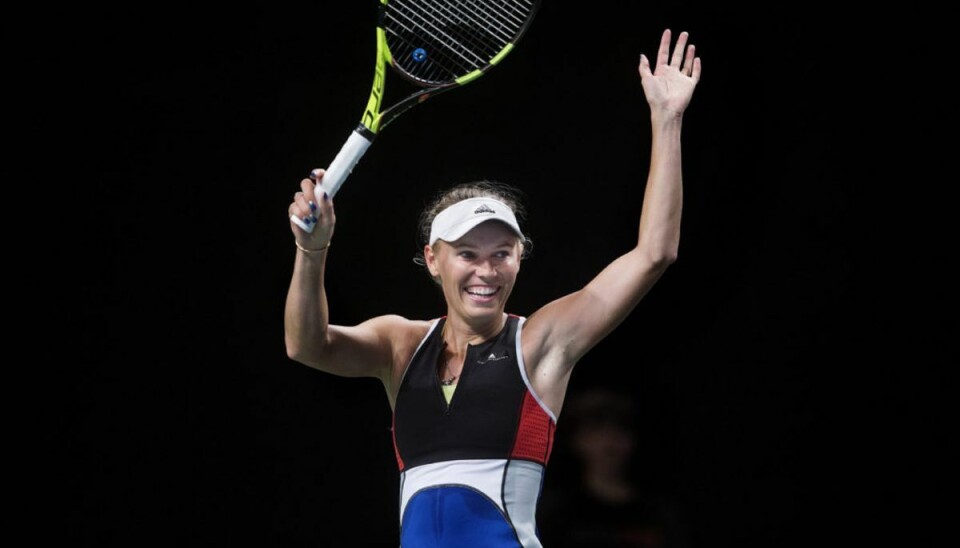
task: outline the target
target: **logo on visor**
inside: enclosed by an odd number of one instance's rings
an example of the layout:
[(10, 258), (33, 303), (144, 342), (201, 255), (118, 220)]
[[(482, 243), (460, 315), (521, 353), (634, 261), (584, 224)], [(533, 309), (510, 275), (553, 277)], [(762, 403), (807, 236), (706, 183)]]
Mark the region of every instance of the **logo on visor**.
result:
[(476, 214), (487, 213), (495, 214), (496, 212), (491, 208), (485, 204), (483, 204), (474, 210), (473, 214), (478, 215)]

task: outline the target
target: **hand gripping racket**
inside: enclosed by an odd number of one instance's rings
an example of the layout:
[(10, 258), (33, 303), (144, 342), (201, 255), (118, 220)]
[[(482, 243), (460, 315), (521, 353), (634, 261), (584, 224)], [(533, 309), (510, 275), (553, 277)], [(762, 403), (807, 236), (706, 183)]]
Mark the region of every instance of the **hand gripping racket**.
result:
[[(435, 95), (467, 84), (497, 65), (510, 52), (529, 26), (540, 4), (540, 0), (380, 0), (378, 23), (375, 71), (371, 92), (360, 122), (326, 170), (321, 183), (321, 189), (332, 198), (381, 130), (405, 111)], [(385, 110), (381, 110), (387, 63), (402, 77), (415, 85), (417, 89)], [(293, 215), (290, 219), (306, 232), (311, 232), (314, 225), (308, 225)]]

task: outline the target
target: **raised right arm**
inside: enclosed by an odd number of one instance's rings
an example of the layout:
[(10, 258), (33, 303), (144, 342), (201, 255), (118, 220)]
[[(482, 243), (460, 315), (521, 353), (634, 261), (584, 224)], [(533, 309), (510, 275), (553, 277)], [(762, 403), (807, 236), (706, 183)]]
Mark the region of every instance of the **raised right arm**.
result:
[(324, 270), (335, 223), (335, 218), (332, 200), (324, 196), (314, 196), (314, 188), (318, 188), (324, 170), (314, 171), (317, 181), (306, 179), (301, 180), (301, 191), (296, 194), (289, 208), (289, 214), (298, 216), (304, 223), (315, 226), (309, 234), (291, 221), (291, 227), (298, 247), (284, 312), (286, 351), (290, 358), (311, 367), (340, 376), (357, 377), (376, 377), (387, 382), (395, 360), (398, 337), (410, 331), (411, 322), (401, 317), (390, 315), (377, 317), (351, 327), (330, 325), (328, 306), (324, 285)]

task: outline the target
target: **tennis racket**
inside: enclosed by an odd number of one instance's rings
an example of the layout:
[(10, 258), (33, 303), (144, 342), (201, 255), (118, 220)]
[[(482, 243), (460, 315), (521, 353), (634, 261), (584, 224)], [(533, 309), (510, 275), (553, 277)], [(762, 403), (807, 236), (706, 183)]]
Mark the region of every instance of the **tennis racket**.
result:
[[(379, 133), (404, 112), (430, 98), (473, 81), (501, 62), (528, 28), (538, 9), (541, 0), (380, 0), (375, 67), (372, 89), (360, 122), (326, 170), (320, 186), (330, 197), (334, 196)], [(406, 81), (412, 83), (415, 91), (383, 110), (381, 103), (384, 95), (387, 64)], [(312, 232), (314, 225), (307, 225), (295, 215), (290, 219), (306, 232)]]

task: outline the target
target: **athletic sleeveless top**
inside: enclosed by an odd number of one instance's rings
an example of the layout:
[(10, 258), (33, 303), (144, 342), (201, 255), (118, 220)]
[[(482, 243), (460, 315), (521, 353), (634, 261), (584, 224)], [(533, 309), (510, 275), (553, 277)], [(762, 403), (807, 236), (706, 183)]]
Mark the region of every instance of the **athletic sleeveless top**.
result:
[(495, 337), (481, 344), (469, 346), (456, 391), (448, 404), (442, 392), (437, 368), (444, 345), (441, 334), (445, 318), (436, 319), (417, 349), (402, 378), (393, 415), (393, 438), (400, 474), (400, 538), (402, 547), (540, 547), (535, 518), (545, 470), (553, 444), (556, 418), (534, 392), (526, 374), (521, 350), (521, 329), (525, 318), (510, 315), (503, 330)]

